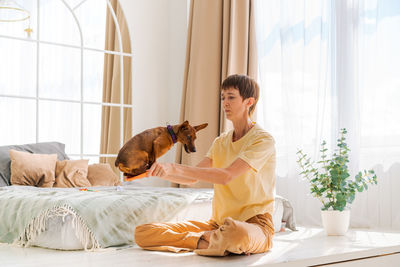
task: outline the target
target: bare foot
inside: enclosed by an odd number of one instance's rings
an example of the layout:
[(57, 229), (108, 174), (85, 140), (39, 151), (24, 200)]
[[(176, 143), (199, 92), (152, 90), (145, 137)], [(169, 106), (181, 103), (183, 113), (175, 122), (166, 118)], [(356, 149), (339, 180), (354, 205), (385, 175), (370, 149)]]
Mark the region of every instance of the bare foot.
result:
[(204, 249), (208, 248), (211, 234), (214, 232), (212, 231), (205, 231), (201, 237), (200, 238), (198, 242), (197, 247), (199, 249)]
[(197, 249), (207, 249), (209, 245), (209, 242), (202, 239), (200, 239), (197, 245)]
[(209, 242), (210, 240), (211, 234), (215, 231), (205, 231), (201, 237), (201, 239), (205, 240)]

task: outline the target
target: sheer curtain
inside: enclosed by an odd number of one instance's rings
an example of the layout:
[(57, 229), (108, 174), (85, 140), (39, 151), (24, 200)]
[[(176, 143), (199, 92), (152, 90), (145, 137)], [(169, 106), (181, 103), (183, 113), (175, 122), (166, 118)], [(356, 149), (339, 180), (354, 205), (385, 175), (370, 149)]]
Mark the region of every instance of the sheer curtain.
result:
[(400, 168), (399, 125), (396, 121), (396, 115), (400, 114), (400, 108), (394, 103), (400, 99), (399, 63), (397, 50), (399, 39), (396, 35), (400, 30), (399, 17), (399, 4), (395, 1), (297, 1), (256, 1), (256, 16), (257, 38), (260, 83), (262, 92), (258, 110), (258, 122), (275, 137), (277, 149), (277, 193), (291, 200), (295, 210), (297, 222), (304, 225), (320, 225), (320, 203), (310, 196), (308, 183), (300, 178), (297, 164), (296, 150), (301, 148), (313, 158), (318, 157), (321, 140), (327, 140), (330, 153), (334, 149), (339, 129), (344, 127), (348, 129), (347, 141), (351, 150), (349, 167), (353, 176), (358, 169), (374, 168), (378, 175), (379, 183), (364, 193), (358, 194), (351, 208), (352, 212), (351, 225), (357, 227), (371, 227), (400, 228), (399, 198), (393, 189), (395, 184), (399, 188)]
[(374, 167), (378, 174), (379, 186), (370, 188), (362, 198), (356, 200), (355, 206), (360, 207), (357, 214), (360, 219), (364, 217), (369, 218), (369, 226), (376, 226), (387, 228), (400, 229), (400, 196), (398, 192), (400, 184), (400, 91), (400, 2), (395, 0), (368, 0), (363, 1), (354, 1), (352, 7), (357, 17), (354, 36), (356, 40), (355, 47), (356, 60), (355, 64), (358, 94), (357, 99), (359, 107), (359, 168)]

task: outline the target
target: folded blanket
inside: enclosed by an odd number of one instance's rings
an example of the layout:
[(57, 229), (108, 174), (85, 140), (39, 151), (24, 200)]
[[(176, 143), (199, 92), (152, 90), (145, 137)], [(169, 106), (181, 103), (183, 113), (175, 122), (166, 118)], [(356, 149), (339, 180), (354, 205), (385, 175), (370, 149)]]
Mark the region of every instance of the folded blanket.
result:
[(121, 187), (91, 188), (96, 191), (81, 191), (76, 188), (63, 189), (59, 188), (40, 188), (20, 186), (0, 187), (0, 242), (9, 243), (15, 243), (27, 247), (36, 237), (40, 233), (46, 229), (46, 222), (49, 217), (71, 215), (73, 216), (73, 224), (78, 238), (82, 243), (85, 249), (92, 248), (102, 248), (130, 244), (134, 243), (134, 230), (136, 226), (145, 223), (168, 220), (177, 214), (182, 209), (189, 205), (199, 194), (194, 190), (186, 190), (171, 188), (167, 190), (154, 188), (150, 189), (125, 186), (121, 191)]

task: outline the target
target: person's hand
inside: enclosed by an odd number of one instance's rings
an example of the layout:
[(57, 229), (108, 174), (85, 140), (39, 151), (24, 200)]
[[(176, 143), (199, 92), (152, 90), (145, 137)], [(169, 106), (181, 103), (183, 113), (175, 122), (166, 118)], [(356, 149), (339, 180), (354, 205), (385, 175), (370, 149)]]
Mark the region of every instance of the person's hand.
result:
[(148, 176), (156, 176), (161, 178), (165, 176), (171, 175), (173, 171), (173, 164), (169, 163), (162, 163), (154, 162), (150, 169), (149, 168)]

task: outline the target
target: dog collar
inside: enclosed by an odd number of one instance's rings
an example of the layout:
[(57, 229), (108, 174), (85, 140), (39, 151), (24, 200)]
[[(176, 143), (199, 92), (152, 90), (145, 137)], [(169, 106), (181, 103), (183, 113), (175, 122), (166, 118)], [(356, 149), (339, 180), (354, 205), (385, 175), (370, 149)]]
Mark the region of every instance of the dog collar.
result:
[(174, 145), (177, 141), (177, 139), (175, 133), (174, 133), (171, 125), (167, 125), (167, 128), (170, 135), (172, 139)]

